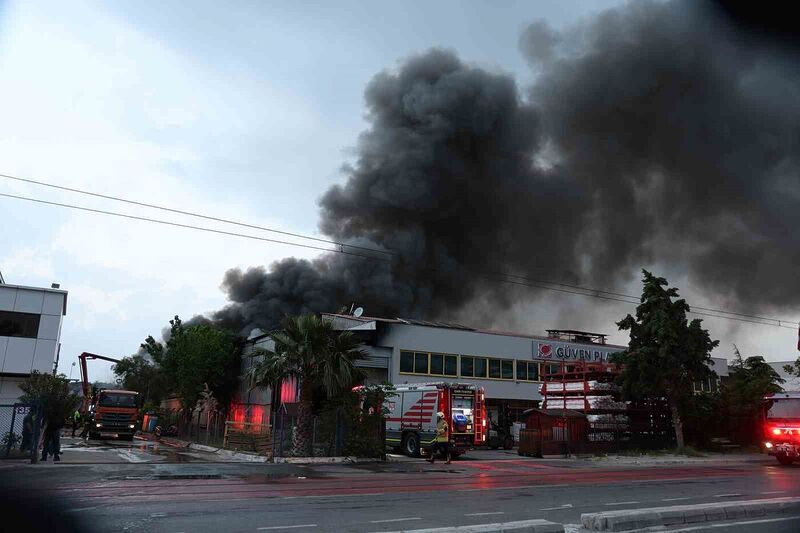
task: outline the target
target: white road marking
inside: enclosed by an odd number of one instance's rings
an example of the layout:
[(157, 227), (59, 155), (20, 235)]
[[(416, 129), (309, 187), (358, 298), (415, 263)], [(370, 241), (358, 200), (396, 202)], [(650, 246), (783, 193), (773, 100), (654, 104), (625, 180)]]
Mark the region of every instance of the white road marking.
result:
[(723, 494), (715, 495), (712, 497), (718, 498), (735, 497), (742, 496), (742, 494), (740, 493), (730, 493), (728, 494)]
[(668, 530), (672, 533), (707, 530), (711, 528), (718, 528), (742, 525), (751, 525), (762, 524), (794, 520), (800, 520), (800, 516), (793, 516), (789, 517), (768, 519), (734, 522), (712, 523), (708, 523), (703, 525), (680, 529)]
[(472, 513), (464, 514), (464, 516), (478, 516), (497, 515), (504, 514), (504, 512), (499, 511), (497, 512), (486, 512)]
[(140, 463), (147, 462), (148, 459), (137, 455), (125, 450), (117, 452), (117, 455), (121, 458), (131, 463)]
[(572, 504), (564, 504), (564, 505), (556, 507), (546, 508), (538, 509), (541, 511), (561, 510), (563, 509), (572, 508)]
[(636, 504), (641, 503), (638, 501), (627, 501), (623, 502), (617, 502), (607, 503), (603, 505), (610, 506), (626, 505), (631, 504)]
[(675, 498), (667, 498), (660, 500), (664, 502), (675, 501), (681, 501), (690, 499), (690, 497), (677, 497)]
[(167, 514), (165, 513), (151, 513), (150, 516), (152, 518), (158, 518), (167, 516)]
[(408, 517), (404, 518), (389, 519), (379, 520), (374, 520), (369, 522), (375, 524), (380, 523), (385, 523), (396, 522), (405, 521), (420, 520), (423, 518), (419, 517)]
[(782, 494), (786, 492), (787, 491), (768, 491), (760, 493), (766, 495), (775, 494)]
[(304, 528), (308, 528), (317, 527), (317, 524), (300, 524), (298, 525), (272, 526), (264, 527), (258, 527), (257, 530), (272, 530), (287, 529)]

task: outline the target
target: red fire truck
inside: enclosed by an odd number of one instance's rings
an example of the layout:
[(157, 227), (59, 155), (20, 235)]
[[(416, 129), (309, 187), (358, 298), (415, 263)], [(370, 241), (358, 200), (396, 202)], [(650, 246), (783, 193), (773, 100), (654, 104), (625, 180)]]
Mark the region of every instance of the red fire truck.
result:
[(768, 395), (764, 399), (762, 414), (762, 426), (764, 434), (764, 443), (767, 453), (776, 457), (781, 464), (788, 465), (795, 461), (800, 460), (800, 392), (782, 392)]
[(419, 456), (421, 452), (430, 450), (436, 436), (437, 412), (443, 412), (450, 427), (451, 450), (454, 457), (462, 454), (475, 446), (485, 444), (487, 427), (483, 389), (471, 384), (438, 382), (396, 385), (393, 391), (394, 395), (386, 399), (386, 406), (389, 413), (386, 422), (386, 440), (387, 448), (399, 449), (408, 456)]

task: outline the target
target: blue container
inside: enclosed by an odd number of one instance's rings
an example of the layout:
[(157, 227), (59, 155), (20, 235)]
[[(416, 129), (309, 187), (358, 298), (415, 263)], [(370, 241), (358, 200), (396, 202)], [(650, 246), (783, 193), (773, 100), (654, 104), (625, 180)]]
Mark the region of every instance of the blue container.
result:
[(459, 433), (463, 433), (467, 431), (468, 419), (464, 414), (459, 413), (453, 415), (453, 420), (455, 431)]

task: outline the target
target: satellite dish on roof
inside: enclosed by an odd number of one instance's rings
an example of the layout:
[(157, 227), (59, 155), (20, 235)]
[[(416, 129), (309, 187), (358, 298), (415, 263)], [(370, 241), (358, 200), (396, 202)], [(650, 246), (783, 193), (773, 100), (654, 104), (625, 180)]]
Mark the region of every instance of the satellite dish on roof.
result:
[(363, 307), (359, 307), (354, 310), (353, 315), (356, 317), (360, 317), (362, 316), (364, 311)]

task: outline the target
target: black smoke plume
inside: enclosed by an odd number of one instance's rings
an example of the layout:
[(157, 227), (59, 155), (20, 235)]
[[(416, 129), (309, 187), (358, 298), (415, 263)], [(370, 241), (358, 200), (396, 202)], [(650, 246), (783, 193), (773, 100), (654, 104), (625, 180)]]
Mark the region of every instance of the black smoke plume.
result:
[(520, 298), (534, 298), (537, 294), (493, 281), (483, 273), (498, 272), (608, 287), (630, 281), (646, 263), (684, 272), (691, 281), (730, 306), (749, 310), (787, 307), (800, 299), (800, 232), (796, 231), (800, 221), (800, 70), (786, 42), (759, 38), (705, 3), (640, 1), (605, 12), (578, 26), (560, 32), (536, 21), (521, 35), (520, 48), (536, 73), (533, 85), (521, 91), (513, 77), (463, 63), (454, 53), (437, 49), (409, 58), (395, 70), (380, 73), (366, 86), (365, 99), (370, 127), (358, 139), (356, 162), (344, 169), (346, 181), (322, 194), (320, 230), (334, 240), (396, 252), (390, 262), (329, 253), (314, 261), (283, 259), (270, 267), (228, 271), (222, 284), (232, 304), (212, 315), (213, 320), (243, 331), (274, 328), (284, 314), (337, 310), (353, 301), (366, 307), (370, 315), (444, 318), (480, 297), (501, 312)]

